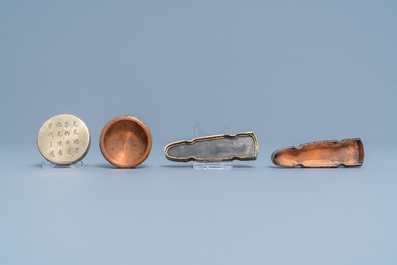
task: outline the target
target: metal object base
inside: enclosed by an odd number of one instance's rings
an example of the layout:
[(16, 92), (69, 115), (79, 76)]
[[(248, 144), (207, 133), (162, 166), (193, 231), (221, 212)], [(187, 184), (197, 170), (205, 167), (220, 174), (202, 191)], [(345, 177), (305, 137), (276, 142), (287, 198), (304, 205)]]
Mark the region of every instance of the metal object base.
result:
[(228, 170), (233, 169), (233, 161), (219, 162), (200, 161), (193, 161), (193, 169), (198, 170), (216, 169), (219, 170)]
[(64, 164), (66, 165), (55, 164), (51, 162), (47, 161), (42, 161), (42, 168), (43, 170), (54, 169), (81, 169), (85, 167), (87, 163), (85, 163), (87, 162), (83, 160), (73, 164)]

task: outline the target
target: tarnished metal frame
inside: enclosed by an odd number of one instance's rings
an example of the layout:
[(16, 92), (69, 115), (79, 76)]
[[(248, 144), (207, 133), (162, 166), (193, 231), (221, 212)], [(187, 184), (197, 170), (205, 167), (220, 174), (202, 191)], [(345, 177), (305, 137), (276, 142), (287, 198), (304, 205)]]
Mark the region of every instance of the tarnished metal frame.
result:
[[(233, 135), (227, 134), (214, 135), (210, 136), (199, 137), (194, 139), (190, 141), (186, 140), (177, 141), (169, 144), (165, 147), (164, 151), (166, 158), (172, 161), (178, 162), (201, 161), (217, 162), (222, 161), (226, 161), (239, 160), (241, 161), (256, 160), (258, 152), (258, 143), (256, 135), (252, 132), (247, 132), (243, 133), (237, 133)], [(168, 149), (177, 146), (186, 144), (189, 145), (199, 142), (211, 140), (214, 140), (227, 138), (231, 139), (240, 137), (242, 136), (250, 136), (253, 138), (255, 147), (255, 156), (253, 157), (241, 156), (243, 157), (234, 156), (227, 158), (214, 158), (210, 159), (198, 158), (191, 156), (187, 158), (183, 158), (173, 157), (168, 155)]]
[[(337, 140), (327, 140), (317, 141), (301, 144), (297, 147), (295, 146), (291, 146), (278, 149), (272, 153), (271, 158), (272, 163), (278, 166), (289, 168), (299, 167), (308, 168), (310, 167), (305, 167), (304, 165), (300, 164), (293, 166), (285, 166), (280, 165), (275, 162), (275, 156), (277, 152), (283, 151), (287, 149), (300, 149), (307, 145), (321, 143), (325, 143), (327, 142), (332, 143), (332, 142), (341, 144), (347, 141), (357, 141), (359, 144), (360, 152), (361, 150), (363, 155), (361, 163), (362, 165), (364, 158), (364, 150), (362, 142), (360, 138), (346, 138), (348, 139), (343, 139), (339, 141)], [(353, 166), (346, 165), (342, 163), (337, 166), (355, 167)], [(322, 167), (325, 168), (335, 168), (333, 167)]]

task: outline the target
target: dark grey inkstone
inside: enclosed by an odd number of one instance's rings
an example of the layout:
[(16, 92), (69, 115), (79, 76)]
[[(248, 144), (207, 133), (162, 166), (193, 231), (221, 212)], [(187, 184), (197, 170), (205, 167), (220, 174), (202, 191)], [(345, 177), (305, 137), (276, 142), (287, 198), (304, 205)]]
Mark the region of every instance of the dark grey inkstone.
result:
[(255, 160), (258, 152), (258, 145), (255, 133), (249, 132), (247, 133), (241, 133), (234, 135), (229, 135), (227, 134), (202, 137), (194, 139), (191, 141), (180, 141), (172, 143), (166, 146), (165, 153), (167, 159), (178, 162), (197, 161), (229, 161), (237, 159), (238, 160)]

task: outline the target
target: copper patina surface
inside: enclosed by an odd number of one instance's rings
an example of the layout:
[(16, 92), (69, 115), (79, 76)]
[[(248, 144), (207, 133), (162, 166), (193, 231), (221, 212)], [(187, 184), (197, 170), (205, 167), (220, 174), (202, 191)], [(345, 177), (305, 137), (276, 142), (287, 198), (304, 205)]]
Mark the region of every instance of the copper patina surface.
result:
[(352, 139), (345, 139), (340, 141), (332, 140), (315, 142), (303, 144), (298, 147), (289, 147), (276, 150), (271, 156), (272, 162), (276, 165), (286, 167), (293, 167), (297, 166), (306, 167), (339, 167), (340, 165), (347, 166), (360, 166), (363, 164), (364, 156), (364, 150), (362, 142), (359, 138), (354, 138)]
[(113, 119), (106, 124), (102, 130), (100, 137), (100, 148), (102, 153), (106, 160), (117, 167), (126, 168), (134, 167), (142, 163), (148, 156), (151, 150), (152, 144), (152, 136), (147, 126), (142, 121), (135, 117), (129, 116), (120, 116)]

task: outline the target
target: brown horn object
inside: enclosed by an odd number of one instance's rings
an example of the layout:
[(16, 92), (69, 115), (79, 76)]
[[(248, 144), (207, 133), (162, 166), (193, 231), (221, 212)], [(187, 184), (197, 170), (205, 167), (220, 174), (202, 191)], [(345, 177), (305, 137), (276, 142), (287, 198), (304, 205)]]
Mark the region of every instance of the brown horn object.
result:
[(327, 167), (333, 168), (342, 165), (347, 167), (360, 166), (363, 164), (364, 156), (364, 149), (360, 138), (353, 138), (351, 139), (345, 139), (340, 141), (334, 140), (320, 141), (303, 144), (297, 147), (288, 147), (276, 150), (271, 157), (272, 162), (276, 165), (284, 167), (294, 167), (296, 166), (316, 168)]

